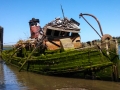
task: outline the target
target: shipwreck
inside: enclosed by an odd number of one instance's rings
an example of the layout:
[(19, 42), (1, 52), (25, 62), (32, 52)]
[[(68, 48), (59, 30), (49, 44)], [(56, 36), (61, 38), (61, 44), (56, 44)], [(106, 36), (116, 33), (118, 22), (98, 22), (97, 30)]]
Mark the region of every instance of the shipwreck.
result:
[[(25, 40), (20, 40), (16, 43), (12, 49), (2, 51), (2, 57), (5, 62), (16, 66), (19, 67), (19, 71), (24, 70), (35, 72), (43, 74), (54, 75), (62, 74), (79, 73), (83, 75), (84, 76), (88, 75), (92, 76), (109, 77), (114, 78), (112, 79), (117, 80), (119, 79), (118, 60), (119, 60), (118, 55), (118, 45), (117, 40), (113, 39), (111, 35), (107, 34), (103, 34), (101, 26), (99, 22), (96, 17), (90, 14), (80, 14), (79, 16), (83, 18), (93, 29), (100, 37), (100, 39), (98, 42), (97, 40), (91, 41), (84, 43), (81, 42), (81, 38), (79, 34), (80, 30), (80, 23), (73, 19), (73, 18), (69, 19), (65, 17), (63, 19), (59, 18), (54, 18), (56, 19), (46, 24), (42, 29), (39, 24), (39, 19), (32, 18), (29, 22), (30, 30), (31, 35), (29, 40), (23, 41)], [(96, 20), (100, 28), (101, 34), (101, 36), (93, 27), (84, 17), (84, 15), (91, 16)]]

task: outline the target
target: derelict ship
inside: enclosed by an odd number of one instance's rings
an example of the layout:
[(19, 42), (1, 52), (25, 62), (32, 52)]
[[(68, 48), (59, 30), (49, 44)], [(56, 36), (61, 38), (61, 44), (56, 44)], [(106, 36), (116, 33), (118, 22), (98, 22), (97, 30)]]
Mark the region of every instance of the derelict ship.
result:
[[(19, 67), (19, 71), (24, 70), (51, 75), (62, 74), (79, 73), (83, 73), (84, 76), (89, 75), (99, 75), (97, 76), (104, 74), (103, 76), (107, 77), (111, 76), (111, 73), (113, 73), (114, 79), (118, 79), (117, 60), (118, 62), (117, 47), (117, 41), (107, 34), (103, 35), (100, 24), (96, 17), (90, 14), (80, 14), (80, 15), (95, 31), (100, 37), (102, 39), (98, 41), (95, 40), (90, 42), (84, 43), (81, 42), (81, 38), (79, 34), (80, 30), (80, 23), (73, 19), (74, 18), (69, 19), (64, 17), (63, 19), (59, 18), (54, 18), (56, 19), (46, 24), (42, 29), (39, 24), (39, 19), (32, 18), (29, 22), (30, 29), (31, 35), (30, 39), (26, 40), (27, 41), (21, 40), (20, 40), (16, 43), (12, 49), (8, 50), (4, 50), (2, 53), (2, 57), (6, 62), (16, 66)], [(91, 16), (96, 19), (100, 28), (102, 36), (101, 37), (97, 32), (87, 21), (83, 16), (86, 15)]]

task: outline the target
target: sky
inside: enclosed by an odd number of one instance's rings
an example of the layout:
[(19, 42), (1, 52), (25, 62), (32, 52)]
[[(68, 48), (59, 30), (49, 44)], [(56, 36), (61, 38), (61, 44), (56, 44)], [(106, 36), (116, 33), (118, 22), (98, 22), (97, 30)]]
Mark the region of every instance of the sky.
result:
[[(4, 44), (7, 45), (15, 44), (17, 41), (21, 39), (24, 40), (28, 39), (30, 37), (29, 20), (33, 19), (31, 18), (36, 18), (40, 20), (40, 23), (41, 27), (44, 27), (47, 23), (52, 21), (53, 20), (57, 17), (63, 18), (63, 17), (60, 4), (62, 7), (63, 8), (65, 17), (70, 18), (68, 19), (72, 18), (79, 22), (81, 30), (80, 29), (81, 42), (85, 42), (97, 39), (101, 39), (100, 38), (95, 32), (83, 19), (84, 18), (79, 18), (79, 14), (82, 13), (87, 13), (96, 16), (102, 26), (103, 34), (110, 34), (110, 35), (115, 37), (120, 36), (120, 0), (0, 0), (0, 27), (1, 25), (4, 29)], [(88, 16), (84, 16), (99, 33), (101, 36), (100, 30), (96, 21), (92, 17)]]

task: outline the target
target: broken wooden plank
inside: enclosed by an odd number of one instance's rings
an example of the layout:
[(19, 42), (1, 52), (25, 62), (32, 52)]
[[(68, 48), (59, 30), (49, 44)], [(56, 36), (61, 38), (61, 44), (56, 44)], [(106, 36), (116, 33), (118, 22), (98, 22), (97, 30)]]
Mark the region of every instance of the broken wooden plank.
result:
[(74, 44), (73, 44), (71, 39), (69, 38), (63, 38), (65, 39), (60, 39), (61, 47), (63, 50), (67, 50), (74, 49)]
[(54, 27), (56, 28), (49, 26), (47, 26), (47, 29), (50, 29), (60, 31), (71, 32), (75, 33), (79, 33), (81, 31), (78, 29), (68, 29), (58, 28)]

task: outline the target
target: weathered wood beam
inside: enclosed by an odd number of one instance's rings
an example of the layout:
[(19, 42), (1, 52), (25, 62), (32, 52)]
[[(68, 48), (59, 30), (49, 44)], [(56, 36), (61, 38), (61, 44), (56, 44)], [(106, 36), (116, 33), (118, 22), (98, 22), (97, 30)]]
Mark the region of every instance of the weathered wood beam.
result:
[(60, 31), (71, 32), (75, 33), (79, 33), (81, 31), (78, 29), (66, 29), (58, 28), (54, 27), (56, 28), (49, 26), (47, 26), (47, 29), (50, 29)]

